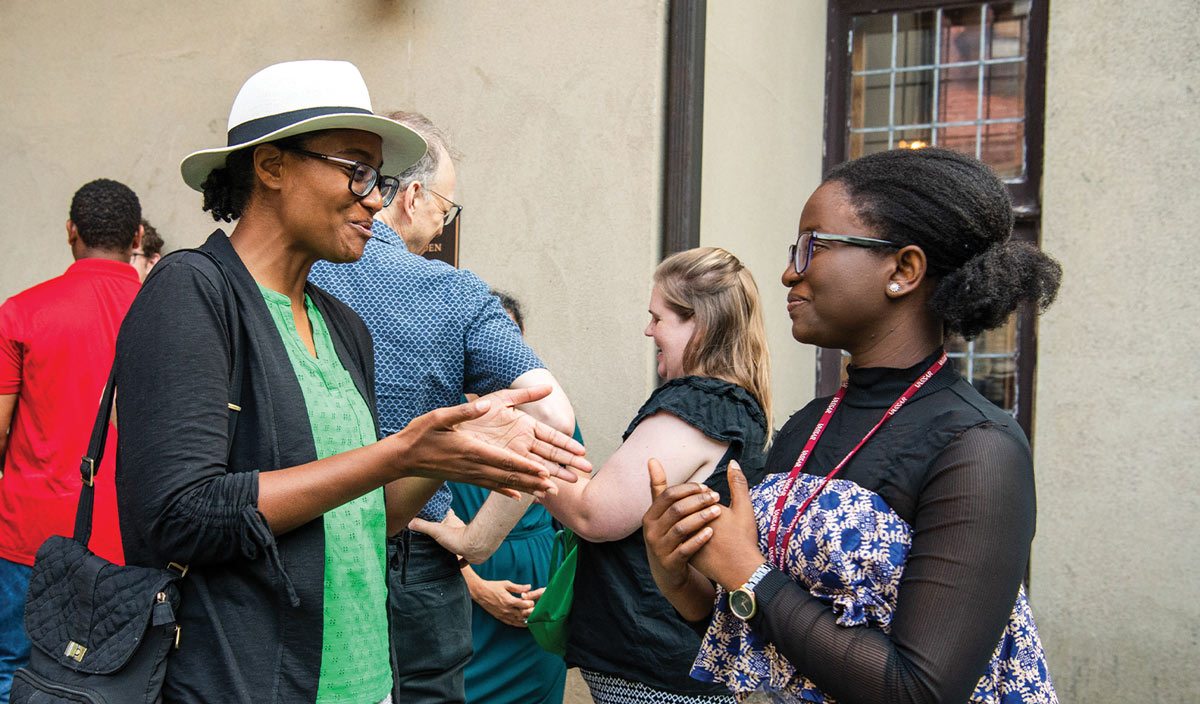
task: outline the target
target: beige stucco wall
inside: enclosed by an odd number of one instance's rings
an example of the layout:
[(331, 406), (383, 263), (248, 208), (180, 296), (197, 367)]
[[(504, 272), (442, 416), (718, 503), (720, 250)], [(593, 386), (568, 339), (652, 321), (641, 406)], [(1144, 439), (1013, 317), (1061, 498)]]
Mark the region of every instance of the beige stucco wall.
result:
[(170, 247), (198, 245), (213, 227), (197, 195), (181, 183), (176, 165), (190, 150), (223, 144), (229, 105), (244, 79), (270, 62), (301, 58), (343, 58), (356, 62), (368, 82), (376, 109), (421, 109), (450, 132), (463, 153), (456, 199), (465, 205), (461, 263), (525, 301), (531, 342), (571, 393), (593, 455), (603, 458), (618, 445), (619, 433), (653, 386), (652, 346), (641, 334), (660, 230), (663, 56), (665, 49), (665, 3), (661, 0), (626, 0), (598, 5), (556, 3), (387, 0), (169, 3), (128, 0), (117, 3), (0, 3), (0, 211), (6, 214), (0, 237), (0, 298), (61, 272), (70, 262), (63, 227), (71, 195), (84, 182), (103, 175), (125, 182), (140, 195), (146, 216), (161, 229)]
[(815, 378), (815, 348), (798, 344), (791, 336), (782, 276), (788, 245), (794, 243), (799, 215), (808, 196), (821, 178), (824, 75), (825, 4), (787, 0), (758, 0), (748, 3), (708, 2), (701, 215), (701, 245), (723, 247), (738, 256), (754, 275), (763, 299), (772, 365), (772, 388), (775, 408), (773, 425), (777, 428), (795, 411), (813, 398)]
[(1179, 702), (1200, 700), (1200, 540), (1196, 531), (1200, 504), (1194, 416), (1200, 405), (1195, 363), (1200, 342), (1195, 291), (1200, 240), (1197, 236), (1200, 136), (1200, 17), (1193, 0), (1169, 0), (1153, 5), (1128, 0), (1105, 3), (1052, 2), (1049, 38), (1043, 244), (1065, 267), (1061, 297), (1040, 324), (1036, 443), (1040, 517), (1033, 562), (1033, 604), (1060, 696), (1063, 702)]

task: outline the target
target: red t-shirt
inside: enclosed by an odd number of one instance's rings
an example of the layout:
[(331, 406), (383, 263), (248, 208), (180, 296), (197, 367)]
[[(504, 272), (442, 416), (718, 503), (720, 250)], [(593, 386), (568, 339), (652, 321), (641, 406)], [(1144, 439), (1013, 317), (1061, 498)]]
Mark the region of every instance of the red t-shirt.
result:
[[(81, 482), (79, 470), (81, 456), (86, 452), (102, 391), (112, 365), (118, 329), (140, 287), (137, 271), (127, 263), (89, 257), (73, 263), (64, 274), (19, 293), (0, 306), (0, 394), (18, 394), (0, 484), (0, 558), (31, 566), (37, 549), (51, 535), (72, 535)], [(123, 563), (114, 484), (115, 431), (110, 426), (104, 461), (96, 481), (93, 529), (90, 546), (95, 553), (114, 562)]]

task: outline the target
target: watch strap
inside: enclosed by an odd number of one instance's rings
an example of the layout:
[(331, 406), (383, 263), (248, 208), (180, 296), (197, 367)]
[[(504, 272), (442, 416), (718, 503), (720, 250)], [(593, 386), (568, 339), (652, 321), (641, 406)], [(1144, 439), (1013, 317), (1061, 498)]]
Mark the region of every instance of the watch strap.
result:
[(752, 593), (760, 582), (771, 570), (771, 563), (768, 561), (760, 565), (741, 588)]

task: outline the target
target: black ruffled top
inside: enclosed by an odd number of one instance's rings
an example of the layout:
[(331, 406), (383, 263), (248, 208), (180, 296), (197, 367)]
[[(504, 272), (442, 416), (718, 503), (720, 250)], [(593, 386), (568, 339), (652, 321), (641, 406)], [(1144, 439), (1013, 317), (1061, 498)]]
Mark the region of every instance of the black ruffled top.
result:
[[(658, 590), (649, 571), (641, 529), (623, 539), (604, 543), (591, 543), (581, 540), (566, 664), (638, 681), (659, 689), (686, 694), (729, 694), (723, 686), (701, 682), (688, 676), (700, 643), (700, 636), (684, 622)], [(688, 376), (668, 381), (653, 392), (634, 417), (623, 436), (625, 440), (644, 419), (662, 410), (676, 416), (715, 440), (729, 444), (729, 449), (705, 484), (720, 494), (722, 503), (728, 504), (729, 495), (726, 471), (729, 460), (737, 460), (752, 485), (761, 477), (765, 462), (764, 448), (768, 430), (765, 415), (758, 403), (744, 388), (726, 381), (706, 377)]]

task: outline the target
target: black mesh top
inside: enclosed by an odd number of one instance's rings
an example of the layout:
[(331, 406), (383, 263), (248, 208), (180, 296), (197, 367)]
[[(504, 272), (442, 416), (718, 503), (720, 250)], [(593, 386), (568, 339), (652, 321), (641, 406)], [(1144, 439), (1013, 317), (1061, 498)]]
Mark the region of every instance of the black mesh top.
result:
[[(727, 694), (725, 687), (690, 679), (689, 673), (701, 639), (679, 616), (659, 591), (649, 571), (641, 528), (625, 538), (607, 543), (591, 543), (581, 540), (575, 583), (575, 598), (570, 617), (570, 635), (565, 659), (567, 664), (634, 680), (664, 690), (683, 693)], [(668, 381), (654, 392), (637, 413), (622, 438), (627, 438), (642, 420), (660, 411), (675, 415), (713, 439), (729, 444), (729, 449), (705, 484), (716, 491), (727, 506), (729, 497), (725, 471), (730, 460), (737, 460), (751, 482), (762, 476), (767, 427), (764, 412), (750, 394), (740, 386), (718, 379), (689, 376)]]
[[(1022, 431), (1010, 415), (992, 405), (948, 364), (870, 439), (838, 475), (877, 494), (914, 529), (890, 634), (871, 627), (839, 627), (830, 608), (777, 569), (766, 576), (756, 590), (760, 612), (750, 623), (805, 676), (838, 702), (966, 702), (988, 663), (1012, 611), (1033, 538), (1036, 509), (1031, 451)], [(850, 369), (848, 392), (803, 470), (823, 477), (856, 445), (911, 382), (925, 371), (941, 350), (909, 369)], [(771, 448), (765, 469), (767, 473), (789, 472), (828, 402), (826, 398), (815, 400), (786, 422)]]

